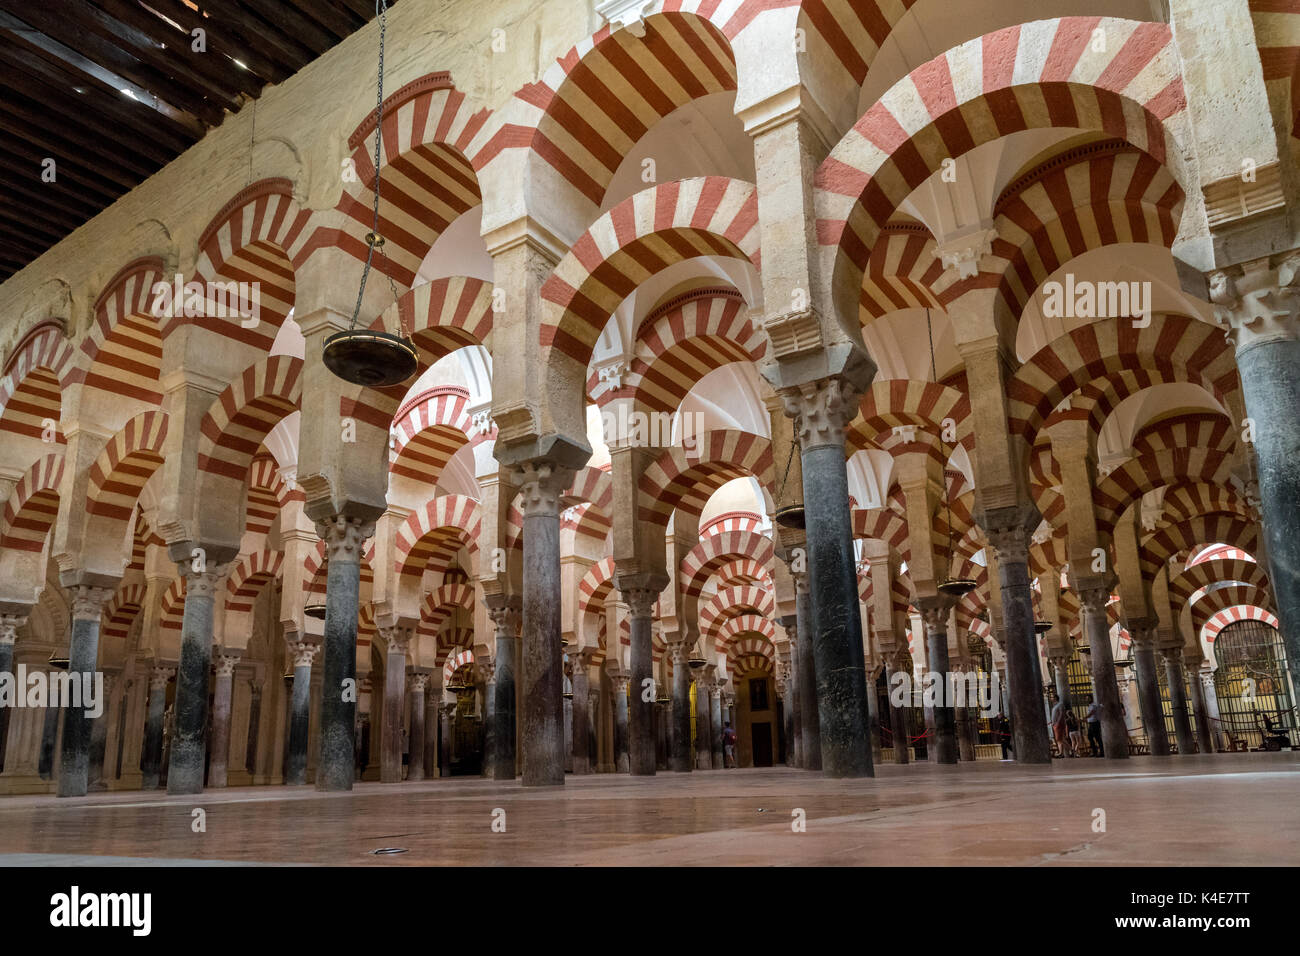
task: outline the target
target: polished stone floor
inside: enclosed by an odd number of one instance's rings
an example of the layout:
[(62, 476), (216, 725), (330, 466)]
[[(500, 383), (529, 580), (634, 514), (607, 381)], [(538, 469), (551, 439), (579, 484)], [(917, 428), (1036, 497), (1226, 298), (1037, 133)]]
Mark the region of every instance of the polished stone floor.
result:
[[(874, 780), (843, 781), (785, 768), (662, 774), (650, 779), (607, 774), (568, 779), (566, 787), (537, 790), (478, 779), (457, 778), (396, 785), (362, 783), (350, 794), (320, 794), (310, 788), (243, 788), (188, 797), (122, 792), (69, 800), (44, 796), (0, 798), (0, 864), (280, 863), (378, 865), (789, 865), (1056, 865), (1294, 865), (1300, 861), (1300, 753), (1133, 758), (1120, 766), (1093, 759), (1057, 761), (1050, 767), (1026, 769), (1012, 763), (984, 762), (941, 768), (935, 765), (879, 766)], [(206, 832), (194, 832), (195, 809), (203, 809)], [(795, 810), (801, 810), (806, 829), (794, 833)], [(403, 854), (375, 856), (380, 848), (404, 848)], [(1103, 810), (1104, 833), (1093, 828)]]

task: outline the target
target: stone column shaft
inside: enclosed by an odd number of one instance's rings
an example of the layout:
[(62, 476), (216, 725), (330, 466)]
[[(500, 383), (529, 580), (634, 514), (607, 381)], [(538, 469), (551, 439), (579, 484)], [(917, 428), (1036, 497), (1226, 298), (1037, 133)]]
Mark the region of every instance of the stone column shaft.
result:
[(629, 704), (628, 699), (629, 677), (625, 675), (612, 675), (614, 716), (614, 742), (615, 770), (619, 773), (630, 773), (629, 732)]
[(921, 599), (923, 617), (927, 627), (927, 644), (930, 672), (937, 683), (938, 701), (934, 708), (935, 740), (936, 761), (941, 764), (956, 764), (958, 760), (955, 713), (949, 698), (950, 676), (947, 629), (947, 620), (950, 608), (946, 601)]
[(166, 689), (174, 670), (169, 667), (155, 665), (151, 671), (149, 681), (149, 693), (142, 758), (142, 790), (157, 790), (160, 785), (166, 701)]
[(653, 676), (652, 612), (657, 592), (647, 588), (628, 588), (622, 592), (629, 609), (630, 652), (629, 657), (631, 695), (629, 701), (629, 746), (630, 772), (634, 775), (654, 775), (656, 771), (656, 747), (654, 717), (654, 705), (657, 696)]
[(517, 759), (516, 740), (517, 713), (516, 708), (516, 679), (518, 663), (518, 643), (517, 630), (520, 621), (519, 600), (506, 598), (506, 603), (488, 610), (496, 629), (496, 657), (494, 673), (493, 756), (493, 778), (497, 780), (515, 780)]
[(68, 674), (70, 681), (80, 685), (72, 691), (75, 696), (80, 691), (80, 706), (67, 705), (65, 711), (57, 793), (60, 797), (83, 796), (88, 792), (91, 736), (91, 721), (87, 714), (86, 692), (91, 691), (97, 666), (100, 619), (104, 602), (112, 595), (108, 589), (78, 586), (74, 591), (72, 605), (72, 631), (70, 644)]
[(1141, 643), (1135, 642), (1133, 650), (1138, 690), (1139, 705), (1150, 753), (1154, 756), (1168, 756), (1170, 752), (1168, 737), (1161, 707), (1155, 649), (1144, 639)]
[(1129, 738), (1122, 711), (1111, 646), (1109, 621), (1106, 608), (1109, 597), (1109, 588), (1086, 588), (1079, 593), (1085, 633), (1089, 642), (1092, 665), (1092, 676), (1095, 698), (1101, 709), (1101, 730), (1106, 759), (1129, 759)]
[(223, 656), (217, 660), (213, 704), (211, 754), (209, 766), (209, 786), (215, 788), (227, 787), (232, 704), (233, 674), (238, 658), (229, 656)]
[(1184, 679), (1183, 659), (1181, 647), (1173, 647), (1165, 650), (1163, 654), (1172, 713), (1178, 747), (1180, 755), (1189, 755), (1195, 753), (1195, 741), (1187, 711), (1187, 698)]
[(690, 646), (685, 642), (670, 644), (670, 652), (673, 665), (671, 740), (670, 768), (675, 772), (691, 772), (693, 765), (691, 749), (690, 706), (690, 693), (691, 679), (689, 662)]
[(410, 694), (410, 718), (411, 724), (409, 748), (408, 780), (419, 781), (425, 779), (425, 730), (426, 688), (428, 681), (428, 676), (424, 674), (412, 674), (408, 679), (408, 687)]

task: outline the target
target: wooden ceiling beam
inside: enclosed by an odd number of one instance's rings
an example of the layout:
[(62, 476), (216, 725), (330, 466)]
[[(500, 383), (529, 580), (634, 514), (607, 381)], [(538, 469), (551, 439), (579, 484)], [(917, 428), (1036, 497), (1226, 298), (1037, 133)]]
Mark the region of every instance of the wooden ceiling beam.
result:
[[(306, 45), (317, 57), (333, 46), (342, 39), (330, 33), (315, 16), (305, 15), (294, 6), (284, 0), (242, 0), (241, 6), (250, 9), (260, 18), (273, 26), (284, 35)], [(317, 0), (315, 7), (325, 6)]]
[[(0, 101), (0, 128), (15, 133), (30, 143), (48, 150), (56, 158), (83, 155), (94, 145), (75, 138), (76, 130), (48, 123), (48, 117), (27, 110), (17, 101), (6, 99)], [(155, 172), (158, 167), (137, 160), (115, 150), (110, 153), (100, 150), (95, 153), (96, 168), (102, 170), (106, 176), (130, 189)], [(74, 136), (64, 135), (70, 131)]]
[(270, 56), (290, 66), (292, 72), (296, 72), (316, 57), (315, 51), (310, 47), (297, 41), (296, 38), (284, 36), (270, 24), (253, 15), (233, 0), (204, 0), (204, 7), (213, 21), (219, 23), (223, 21), (251, 43), (255, 43)]
[(178, 0), (150, 0), (150, 5), (160, 13), (180, 24), (191, 34), (196, 27), (204, 29), (209, 51), (214, 51), (232, 61), (239, 60), (253, 76), (265, 82), (281, 83), (296, 72), (275, 58), (267, 56), (223, 21), (215, 21), (185, 6)]

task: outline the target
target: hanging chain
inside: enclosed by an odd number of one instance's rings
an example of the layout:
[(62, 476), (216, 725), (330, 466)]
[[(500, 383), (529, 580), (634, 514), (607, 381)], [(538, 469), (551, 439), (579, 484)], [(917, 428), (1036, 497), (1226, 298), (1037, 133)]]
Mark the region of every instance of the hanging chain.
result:
[(255, 142), (256, 116), (257, 100), (253, 99), (252, 103), (249, 153), (249, 167), (246, 187), (252, 184), (254, 160), (253, 153)]
[[(375, 251), (378, 246), (382, 255), (383, 237), (379, 234), (381, 190), (381, 162), (384, 68), (386, 31), (387, 0), (376, 0), (376, 11), (380, 27), (376, 104), (374, 160), (373, 219), (372, 231), (366, 237), (368, 250), (350, 328), (355, 329), (361, 308), (368, 276), (372, 266)], [(388, 278), (396, 300), (397, 292), (390, 273)]]

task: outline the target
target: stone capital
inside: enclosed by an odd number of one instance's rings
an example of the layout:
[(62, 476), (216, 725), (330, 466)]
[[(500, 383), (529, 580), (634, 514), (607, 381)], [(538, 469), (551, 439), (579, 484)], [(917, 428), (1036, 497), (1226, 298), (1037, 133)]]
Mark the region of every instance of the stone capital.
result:
[(630, 681), (630, 675), (621, 673), (610, 674), (610, 679), (615, 694), (621, 694), (625, 695)]
[(492, 659), (484, 655), (475, 660), (475, 669), (485, 685), (494, 683), (496, 662)]
[(862, 390), (847, 378), (840, 376), (834, 376), (784, 390), (780, 393), (786, 415), (794, 419), (796, 433), (803, 450), (826, 446), (843, 447), (846, 427), (858, 413)]
[(111, 588), (78, 585), (70, 589), (71, 593), (72, 620), (99, 621), (106, 602), (111, 599), (113, 592)]
[(542, 516), (559, 516), (559, 506), (562, 493), (571, 486), (577, 470), (546, 459), (535, 459), (516, 464), (511, 470), (511, 480), (520, 489), (523, 517)]
[(1020, 563), (1027, 563), (1031, 535), (1023, 525), (1015, 524), (1009, 526), (993, 527), (986, 530), (986, 536), (990, 546), (994, 548), (1000, 562), (1009, 564)]
[(675, 666), (684, 666), (688, 664), (690, 653), (692, 648), (690, 644), (685, 641), (668, 643), (667, 647), (671, 660)]
[(151, 669), (149, 676), (149, 686), (152, 691), (162, 691), (175, 674), (176, 670), (173, 666), (154, 664)]
[(985, 221), (942, 238), (935, 249), (935, 256), (940, 259), (945, 270), (952, 271), (958, 280), (974, 278), (979, 272), (979, 261), (982, 257), (991, 255), (993, 242), (999, 236), (996, 227), (991, 221)]
[(356, 517), (350, 517), (346, 515), (336, 515), (315, 522), (317, 536), (326, 543), (327, 561), (339, 561), (349, 563), (359, 563), (365, 541), (375, 534), (375, 522)]
[(28, 618), (24, 615), (8, 614), (0, 614), (0, 645), (11, 645), (15, 644), (17, 630), (26, 624)]
[(488, 615), (495, 627), (497, 639), (512, 638), (518, 635), (521, 623), (521, 606), (518, 598), (512, 598), (500, 606), (489, 606)]
[(955, 601), (946, 595), (941, 594), (936, 596), (917, 598), (915, 603), (927, 627), (927, 631), (946, 631), (949, 615)]
[(430, 680), (430, 675), (426, 673), (413, 672), (407, 674), (406, 681), (408, 690), (413, 694), (418, 695), (423, 695)]
[(634, 618), (651, 618), (654, 606), (659, 594), (658, 590), (642, 587), (629, 587), (621, 590), (625, 602), (628, 606), (630, 616)]
[(385, 648), (388, 653), (406, 655), (414, 633), (413, 628), (400, 626), (378, 628), (379, 634), (385, 641)]
[(1079, 599), (1082, 611), (1093, 613), (1105, 614), (1111, 595), (1110, 588), (1101, 586), (1085, 586), (1076, 588), (1076, 593)]
[(241, 657), (237, 655), (223, 653), (215, 656), (213, 662), (215, 673), (218, 678), (231, 678), (237, 665), (240, 663)]
[(1300, 338), (1300, 250), (1293, 250), (1278, 256), (1258, 259), (1209, 274), (1208, 280), (1210, 299), (1214, 306), (1215, 321), (1225, 329), (1226, 336), (1239, 352), (1259, 344)]
[(320, 644), (305, 641), (287, 640), (286, 643), (289, 655), (293, 661), (294, 667), (311, 667), (314, 659), (321, 648)]
[(185, 580), (186, 596), (207, 597), (215, 598), (223, 584), (230, 569), (230, 564), (206, 565), (202, 571), (195, 571), (192, 560), (184, 560), (177, 563), (178, 572)]

